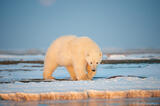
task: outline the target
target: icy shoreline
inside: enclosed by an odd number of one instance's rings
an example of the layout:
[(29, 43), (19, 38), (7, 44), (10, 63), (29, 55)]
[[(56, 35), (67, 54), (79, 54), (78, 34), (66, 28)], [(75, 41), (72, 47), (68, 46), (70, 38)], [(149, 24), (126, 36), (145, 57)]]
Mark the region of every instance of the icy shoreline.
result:
[[(129, 64), (131, 65), (125, 64), (118, 64), (116, 65), (112, 64), (112, 65), (108, 64), (100, 65), (97, 72), (96, 76), (90, 81), (68, 81), (68, 80), (45, 82), (37, 82), (31, 81), (27, 83), (21, 81), (24, 79), (38, 79), (36, 78), (42, 79), (43, 67), (32, 67), (31, 66), (31, 71), (23, 71), (24, 68), (25, 69), (29, 69), (30, 67), (23, 67), (27, 65), (28, 64), (20, 64), (18, 65), (9, 65), (11, 70), (14, 66), (14, 70), (15, 68), (17, 69), (21, 67), (22, 71), (6, 71), (4, 70), (9, 68), (9, 67), (5, 65), (1, 65), (0, 69), (1, 68), (4, 69), (0, 72), (1, 78), (0, 77), (0, 82), (2, 82), (0, 85), (0, 93), (12, 93), (17, 92), (32, 93), (53, 92), (66, 92), (75, 91), (96, 90), (101, 90), (103, 91), (108, 90), (112, 91), (123, 90), (159, 90), (160, 88), (160, 73), (159, 68), (160, 70), (160, 64)], [(53, 74), (54, 77), (58, 79), (63, 79), (67, 78), (68, 79), (70, 77), (68, 73), (64, 67), (59, 67)], [(117, 77), (109, 79), (108, 78), (113, 76), (117, 76), (120, 75), (123, 77)], [(128, 75), (137, 76), (139, 76), (143, 78), (135, 77), (128, 77)], [(7, 81), (11, 83), (3, 83)]]
[(112, 99), (119, 98), (117, 99), (124, 98), (147, 98), (160, 97), (160, 90), (137, 90), (121, 91), (103, 91), (87, 90), (89, 91), (79, 92), (58, 92), (42, 93), (38, 94), (34, 93), (19, 93), (21, 92), (16, 93), (2, 94), (0, 94), (0, 98), (3, 100), (22, 101), (36, 101), (53, 100), (74, 100), (91, 99)]
[[(102, 63), (98, 67), (96, 75), (91, 81), (71, 81), (69, 74), (64, 67), (58, 67), (52, 75), (59, 80), (49, 81), (44, 81), (42, 76), (43, 70), (43, 65), (44, 55), (15, 55), (11, 54), (7, 55), (3, 54), (2, 56), (0, 53), (0, 92), (1, 98), (7, 95), (10, 97), (17, 98), (16, 101), (23, 99), (31, 98), (31, 94), (36, 94), (36, 97), (41, 98), (44, 97), (39, 95), (43, 94), (47, 98), (47, 93), (58, 93), (63, 94), (71, 92), (75, 92), (75, 94), (81, 93), (83, 92), (87, 92), (87, 98), (89, 91), (100, 92), (104, 93), (101, 97), (105, 97), (105, 92), (118, 92), (115, 97), (117, 97), (121, 94), (130, 95), (129, 91), (137, 91), (132, 94), (137, 95), (141, 92), (141, 95), (151, 95), (148, 97), (160, 97), (160, 96), (152, 96), (155, 95), (159, 95), (160, 85), (160, 58), (160, 54), (126, 54), (113, 54), (109, 56), (104, 56)], [(67, 96), (61, 96), (57, 98), (71, 98)], [(157, 91), (157, 93), (150, 93)], [(5, 100), (10, 100), (9, 98)], [(123, 97), (129, 97), (125, 96)], [(134, 96), (137, 97), (139, 96)]]

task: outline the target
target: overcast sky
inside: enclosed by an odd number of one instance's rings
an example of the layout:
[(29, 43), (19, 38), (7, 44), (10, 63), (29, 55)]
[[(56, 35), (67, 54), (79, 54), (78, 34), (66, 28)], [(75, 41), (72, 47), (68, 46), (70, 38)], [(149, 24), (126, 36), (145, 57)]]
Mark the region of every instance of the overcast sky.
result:
[(87, 36), (94, 40), (101, 48), (121, 48), (125, 49), (130, 48), (160, 48), (160, 0), (0, 0), (0, 49), (28, 49), (32, 48), (45, 49), (50, 45), (53, 40), (60, 36), (74, 34), (78, 36)]

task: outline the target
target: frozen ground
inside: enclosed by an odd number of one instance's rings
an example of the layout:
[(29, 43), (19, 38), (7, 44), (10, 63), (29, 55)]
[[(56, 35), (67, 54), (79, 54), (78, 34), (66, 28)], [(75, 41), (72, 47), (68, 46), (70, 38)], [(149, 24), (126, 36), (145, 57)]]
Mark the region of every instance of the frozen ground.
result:
[[(160, 54), (156, 53), (152, 53), (138, 54), (127, 54), (123, 53), (125, 54), (105, 54), (103, 55), (103, 59), (114, 60), (123, 60), (130, 59), (134, 60), (141, 59), (160, 59)], [(0, 54), (0, 61), (9, 60), (19, 60), (17, 61), (21, 60), (25, 61), (32, 60), (44, 60), (44, 55), (40, 54), (34, 55), (24, 55), (20, 54), (22, 55), (10, 54)]]
[(148, 53), (144, 53), (146, 54), (112, 54), (106, 55), (106, 57), (104, 55), (104, 59), (107, 58), (107, 59), (112, 60), (123, 60), (130, 59), (134, 60), (145, 59), (160, 59), (160, 54)]
[(39, 54), (37, 55), (20, 55), (6, 54), (0, 54), (0, 61), (8, 60), (12, 61), (15, 60), (24, 60), (22, 61), (26, 60), (24, 61), (31, 60), (44, 60), (44, 55)]
[(58, 79), (63, 79), (61, 80), (43, 81), (42, 79), (43, 65), (41, 64), (32, 64), (23, 63), (19, 64), (5, 65), (0, 65), (0, 93), (5, 93), (22, 92), (31, 93), (52, 92), (58, 92), (75, 91), (96, 90), (109, 90), (114, 91), (121, 90), (140, 89), (145, 90), (160, 89), (160, 64), (103, 64), (99, 65), (96, 76), (95, 76), (93, 80), (89, 81), (70, 81), (69, 79), (69, 75), (65, 68), (63, 67), (59, 67), (53, 74), (54, 77)]
[[(40, 94), (38, 93), (57, 92), (63, 92), (76, 91), (76, 92), (92, 90), (103, 91), (114, 91), (137, 90), (160, 90), (160, 64), (146, 64), (142, 63), (136, 64), (103, 64), (99, 65), (96, 76), (90, 81), (71, 81), (68, 73), (64, 67), (57, 68), (53, 75), (57, 80), (52, 80), (44, 81), (42, 78), (43, 68), (43, 64), (35, 63), (36, 64), (30, 63), (20, 63), (16, 64), (8, 64), (4, 65), (0, 64), (0, 94), (13, 93), (19, 92), (30, 93), (35, 93)], [(80, 105), (86, 105), (90, 106), (95, 105), (148, 105), (160, 105), (159, 98), (138, 99), (134, 98), (126, 98), (122, 99), (97, 99), (75, 100), (48, 101), (30, 102), (20, 102), (8, 101), (0, 100), (0, 105), (41, 105), (48, 105), (52, 104), (59, 106), (64, 104), (69, 106)], [(144, 59), (160, 59), (160, 54), (148, 53), (143, 54), (118, 54), (104, 55), (102, 59), (115, 60), (125, 60), (129, 59), (133, 60)], [(7, 61), (26, 61), (30, 60), (43, 61), (44, 57), (42, 54), (30, 55), (0, 54), (0, 62)]]

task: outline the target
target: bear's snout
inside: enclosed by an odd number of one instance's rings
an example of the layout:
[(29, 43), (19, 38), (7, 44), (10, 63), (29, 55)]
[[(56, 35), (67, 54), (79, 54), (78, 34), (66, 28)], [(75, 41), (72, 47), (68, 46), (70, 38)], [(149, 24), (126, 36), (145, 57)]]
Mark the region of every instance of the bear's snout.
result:
[(91, 70), (94, 72), (97, 70), (93, 69)]

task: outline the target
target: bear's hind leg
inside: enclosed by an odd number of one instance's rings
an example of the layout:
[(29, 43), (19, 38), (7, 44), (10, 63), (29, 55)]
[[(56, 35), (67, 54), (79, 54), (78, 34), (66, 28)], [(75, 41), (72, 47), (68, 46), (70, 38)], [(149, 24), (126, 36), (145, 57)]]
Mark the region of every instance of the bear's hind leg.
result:
[(73, 66), (68, 66), (66, 67), (70, 75), (72, 80), (77, 80), (76, 75), (74, 71)]
[(88, 63), (86, 68), (88, 73), (87, 75), (90, 80), (95, 76), (96, 72), (97, 71), (92, 71), (90, 65), (89, 67)]
[(51, 62), (45, 61), (43, 74), (43, 78), (46, 79), (54, 79), (54, 77), (52, 77), (52, 74), (57, 67), (57, 64), (54, 64), (54, 62)]

